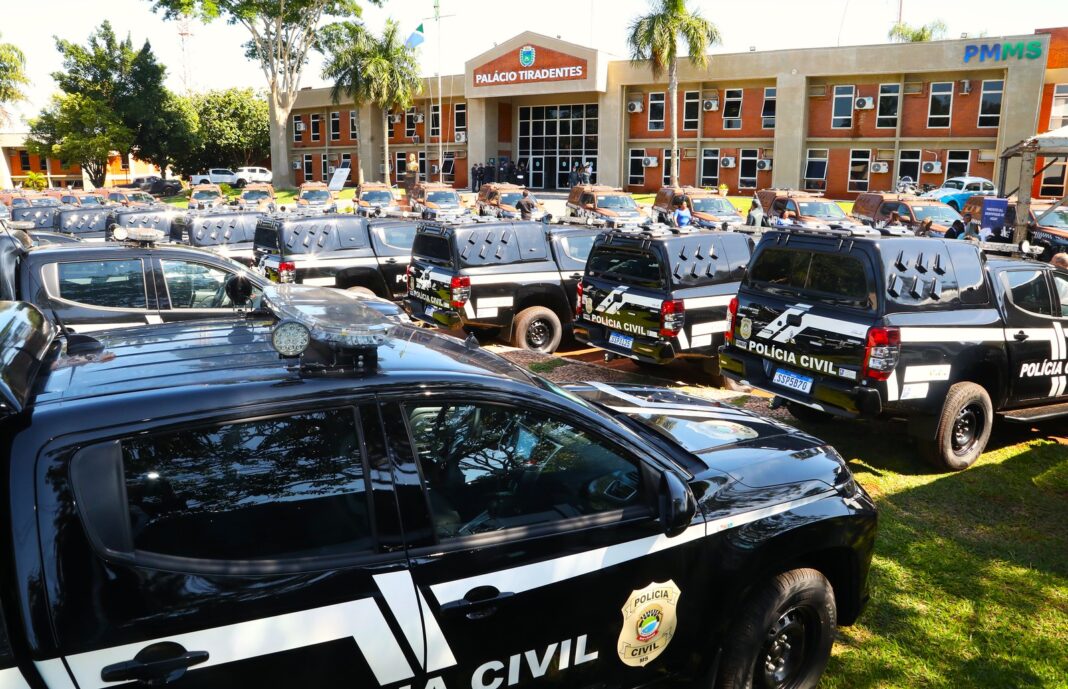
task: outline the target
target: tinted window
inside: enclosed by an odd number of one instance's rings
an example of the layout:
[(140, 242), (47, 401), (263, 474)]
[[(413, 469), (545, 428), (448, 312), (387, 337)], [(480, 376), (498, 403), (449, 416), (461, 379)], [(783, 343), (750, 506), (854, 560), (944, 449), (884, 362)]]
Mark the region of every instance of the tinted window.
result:
[(338, 409), (226, 425), (208, 429), (186, 429), (172, 434), (132, 438), (122, 443), (123, 465), (133, 544), (137, 550), (181, 557), (234, 560), (310, 557), (371, 549), (373, 545), (365, 481), (354, 414), (352, 409)]
[(1012, 302), (1017, 307), (1028, 312), (1041, 315), (1052, 315), (1052, 300), (1048, 284), (1045, 278), (1044, 271), (1036, 270), (1015, 270), (1005, 272), (1005, 279), (1008, 285)]
[(575, 235), (561, 238), (560, 242), (566, 254), (573, 259), (585, 263), (590, 253), (597, 235)]
[(439, 538), (461, 537), (513, 528), (533, 526), (640, 505), (641, 501), (641, 476), (636, 464), (588, 433), (558, 419), (510, 407), (484, 404), (462, 404), (408, 408), (407, 413)]
[(417, 225), (413, 224), (398, 224), (377, 228), (378, 235), (385, 244), (393, 248), (407, 251), (411, 250), (416, 234)]
[(591, 277), (597, 277), (617, 282), (655, 289), (664, 288), (665, 282), (659, 259), (653, 254), (645, 251), (627, 250), (604, 246), (593, 249), (586, 265), (586, 274)]
[(59, 296), (64, 299), (90, 305), (115, 308), (138, 309), (147, 308), (144, 274), (141, 260), (112, 260), (108, 261), (92, 261), (58, 264), (58, 276)]
[(452, 259), (449, 240), (445, 237), (423, 234), (417, 234), (413, 242), (412, 249), (412, 254), (421, 258), (425, 258), (434, 261), (446, 263), (451, 263)]
[(764, 283), (788, 291), (823, 294), (848, 301), (853, 305), (865, 307), (871, 306), (869, 296), (874, 290), (871, 278), (860, 260), (848, 255), (786, 249), (769, 248), (764, 250), (756, 257), (750, 270), (750, 282)]
[(176, 260), (160, 260), (162, 270), (170, 301), (171, 308), (232, 308), (232, 303), (225, 291), (225, 285), (232, 273), (218, 268), (198, 263)]

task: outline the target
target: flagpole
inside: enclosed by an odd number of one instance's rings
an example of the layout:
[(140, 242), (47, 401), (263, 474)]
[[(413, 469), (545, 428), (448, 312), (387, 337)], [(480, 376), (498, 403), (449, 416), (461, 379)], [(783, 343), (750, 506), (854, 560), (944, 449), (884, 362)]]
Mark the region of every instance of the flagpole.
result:
[(439, 182), (444, 182), (443, 136), (445, 131), (444, 122), (442, 78), (441, 74), (442, 70), (441, 63), (441, 36), (440, 13), (440, 4), (439, 0), (434, 0), (434, 14), (436, 23), (437, 37), (437, 68), (439, 115), (438, 153), (439, 169)]

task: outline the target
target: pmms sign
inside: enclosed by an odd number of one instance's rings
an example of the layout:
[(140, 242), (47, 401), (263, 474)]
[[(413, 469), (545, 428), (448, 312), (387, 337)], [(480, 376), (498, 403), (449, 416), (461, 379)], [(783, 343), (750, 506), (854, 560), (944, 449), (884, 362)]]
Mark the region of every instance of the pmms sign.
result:
[(972, 44), (965, 45), (963, 60), (966, 64), (976, 58), (978, 62), (997, 61), (1006, 61), (1013, 58), (1018, 60), (1023, 59), (1033, 60), (1042, 57), (1042, 41), (1037, 41)]

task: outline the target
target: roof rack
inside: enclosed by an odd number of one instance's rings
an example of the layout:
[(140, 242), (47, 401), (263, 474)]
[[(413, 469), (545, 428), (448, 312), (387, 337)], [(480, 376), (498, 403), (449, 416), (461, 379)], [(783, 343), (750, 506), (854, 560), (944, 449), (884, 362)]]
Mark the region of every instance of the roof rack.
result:
[(650, 224), (609, 228), (608, 232), (628, 236), (638, 236), (651, 238), (658, 237), (678, 236), (694, 234), (707, 231), (703, 228), (699, 228), (691, 226), (678, 227), (669, 225), (662, 223), (650, 223)]
[(824, 195), (823, 191), (809, 190), (802, 190), (787, 188), (770, 187), (759, 191), (769, 191), (779, 193), (785, 193), (787, 197), (793, 197), (794, 195), (803, 196), (823, 197)]
[(883, 237), (882, 233), (872, 228), (866, 227), (852, 227), (837, 229), (826, 227), (819, 228), (807, 227), (796, 225), (773, 227), (766, 228), (766, 231), (778, 231), (793, 234), (819, 236), (839, 238), (846, 237)]
[(1010, 256), (1022, 256), (1032, 258), (1036, 257), (1043, 253), (1043, 248), (1039, 246), (1034, 246), (1028, 240), (1024, 240), (1018, 244), (1007, 242), (974, 242), (982, 253), (987, 254), (996, 254)]

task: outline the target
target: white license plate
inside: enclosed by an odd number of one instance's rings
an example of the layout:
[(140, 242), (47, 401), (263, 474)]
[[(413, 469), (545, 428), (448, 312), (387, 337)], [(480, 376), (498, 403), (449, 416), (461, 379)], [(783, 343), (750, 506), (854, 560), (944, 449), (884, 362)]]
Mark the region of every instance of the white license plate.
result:
[(437, 309), (432, 305), (426, 305), (424, 310), (425, 316), (433, 316)]
[(615, 332), (610, 332), (609, 337), (609, 343), (615, 345), (628, 349), (632, 349), (634, 340), (634, 338), (630, 336)]
[(810, 393), (813, 382), (813, 378), (805, 376), (781, 368), (776, 370), (773, 376), (772, 382), (779, 385), (804, 393)]

